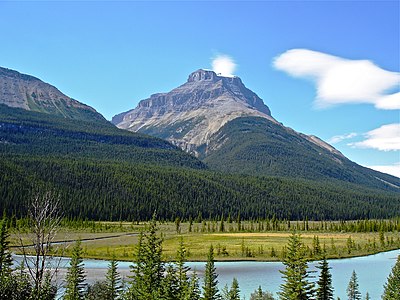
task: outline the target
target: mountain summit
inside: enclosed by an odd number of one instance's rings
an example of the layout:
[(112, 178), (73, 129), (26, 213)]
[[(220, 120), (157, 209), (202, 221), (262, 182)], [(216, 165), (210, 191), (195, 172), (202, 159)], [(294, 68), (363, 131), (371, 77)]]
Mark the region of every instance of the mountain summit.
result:
[(229, 121), (239, 117), (257, 116), (276, 122), (272, 117), (269, 109), (258, 96), (244, 85), (239, 77), (225, 77), (217, 75), (214, 71), (200, 69), (190, 74), (186, 83), (167, 93), (156, 93), (149, 98), (141, 101), (135, 109), (114, 117), (112, 122), (120, 128), (132, 131), (138, 131), (163, 138), (200, 157), (203, 148), (208, 145), (210, 137)]
[(0, 67), (0, 104), (4, 104), (10, 107), (21, 108), (30, 111), (40, 112), (64, 117), (70, 119), (91, 121), (96, 120), (105, 122), (104, 117), (91, 107), (69, 97), (62, 93), (55, 87), (38, 79), (38, 78), (9, 69)]
[(273, 118), (269, 109), (257, 95), (246, 87), (239, 77), (223, 77), (212, 71), (200, 69), (189, 75), (187, 82), (167, 93), (159, 93), (141, 101), (135, 109), (115, 116), (112, 121), (120, 128), (144, 133), (165, 139), (200, 158), (212, 169), (229, 173), (236, 173), (301, 178), (315, 180), (337, 180), (341, 182), (354, 183), (369, 187), (389, 189), (398, 191), (400, 184), (399, 179), (358, 165), (348, 159), (336, 149), (317, 137), (303, 134), (284, 126)]

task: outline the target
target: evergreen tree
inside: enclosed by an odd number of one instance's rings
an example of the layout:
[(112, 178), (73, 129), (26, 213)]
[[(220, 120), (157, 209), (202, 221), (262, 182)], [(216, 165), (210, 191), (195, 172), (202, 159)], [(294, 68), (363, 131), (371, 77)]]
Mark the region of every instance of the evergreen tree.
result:
[(294, 233), (290, 236), (287, 250), (287, 254), (283, 263), (286, 267), (286, 269), (280, 272), (283, 274), (284, 282), (281, 286), (280, 299), (285, 300), (306, 300), (312, 298), (314, 293), (313, 286), (308, 280), (309, 274), (307, 271), (307, 262), (305, 258), (306, 252), (304, 245), (302, 243), (299, 235)]
[(334, 300), (333, 296), (332, 277), (329, 270), (331, 269), (329, 266), (327, 261), (325, 255), (324, 255), (323, 259), (317, 267), (321, 270), (321, 271), (318, 282), (318, 287), (316, 291), (316, 299), (319, 300)]
[(397, 259), (396, 263), (392, 269), (390, 274), (384, 287), (384, 293), (382, 297), (383, 300), (391, 300), (400, 299), (400, 254), (397, 258)]
[(162, 282), (162, 290), (159, 296), (159, 299), (167, 300), (171, 300), (180, 299), (178, 285), (178, 280), (176, 275), (176, 271), (173, 266), (172, 264), (169, 264), (166, 269), (166, 275)]
[(118, 299), (122, 289), (121, 282), (121, 278), (117, 270), (118, 266), (118, 264), (115, 258), (115, 256), (113, 256), (113, 257), (109, 264), (106, 276), (106, 283), (108, 294), (109, 294), (111, 299)]
[(165, 268), (161, 258), (162, 252), (162, 239), (157, 236), (157, 230), (156, 217), (154, 213), (150, 225), (148, 233), (141, 234), (137, 248), (135, 265), (131, 267), (133, 274), (130, 278), (134, 279), (130, 282), (130, 287), (127, 292), (126, 296), (128, 299), (143, 300), (156, 300), (160, 299), (160, 295), (162, 292), (162, 282)]
[(240, 300), (240, 292), (238, 280), (235, 278), (233, 278), (232, 284), (229, 293), (229, 300)]
[(267, 291), (263, 291), (260, 285), (259, 288), (252, 293), (250, 297), (250, 300), (275, 300), (275, 299), (271, 293)]
[(84, 282), (85, 280), (83, 261), (82, 256), (83, 252), (80, 239), (75, 244), (75, 245), (72, 251), (72, 256), (70, 262), (70, 266), (68, 269), (66, 277), (65, 293), (63, 297), (64, 300), (79, 300), (84, 298), (85, 286)]
[(353, 270), (351, 278), (348, 285), (347, 290), (348, 300), (361, 300), (361, 294), (359, 290), (359, 288), (357, 276), (356, 272)]
[(214, 263), (214, 250), (212, 245), (211, 245), (209, 250), (208, 257), (205, 269), (203, 292), (202, 300), (213, 300), (220, 299), (220, 296), (219, 291), (217, 286), (218, 284), (218, 279), (217, 281), (218, 274), (216, 273), (216, 269)]
[(181, 238), (177, 252), (176, 261), (176, 271), (177, 283), (178, 297), (179, 299), (183, 299), (189, 292), (189, 280), (188, 273), (190, 269), (189, 267), (185, 266), (186, 252), (186, 250), (183, 243), (183, 239)]
[(189, 281), (189, 284), (188, 291), (184, 297), (181, 299), (186, 300), (200, 300), (201, 298), (200, 294), (201, 294), (199, 283), (199, 279), (195, 270)]
[(228, 285), (229, 284), (225, 284), (225, 285), (221, 290), (221, 300), (229, 300), (230, 298), (230, 291)]
[(371, 299), (368, 292), (366, 294), (365, 300), (371, 300)]
[(11, 253), (9, 247), (9, 235), (10, 237), (7, 227), (7, 221), (4, 217), (3, 219), (0, 223), (0, 276), (1, 278), (9, 276), (11, 272), (12, 260)]

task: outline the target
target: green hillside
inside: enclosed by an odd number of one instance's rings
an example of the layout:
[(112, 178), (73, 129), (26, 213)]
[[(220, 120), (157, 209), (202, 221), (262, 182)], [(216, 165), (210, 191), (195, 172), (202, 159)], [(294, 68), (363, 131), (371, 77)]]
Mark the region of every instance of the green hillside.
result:
[(195, 158), (187, 154), (171, 144), (163, 140), (141, 134), (121, 130), (104, 120), (93, 122), (73, 120), (57, 116), (18, 109), (0, 105), (0, 156), (26, 156), (30, 157), (39, 156), (58, 158), (120, 161), (132, 163), (148, 163), (162, 165), (198, 168), (205, 168), (204, 164)]
[(296, 178), (302, 178), (320, 181), (334, 180), (359, 184), (364, 186), (400, 192), (400, 179), (392, 176), (368, 169), (350, 161), (339, 153), (335, 153), (319, 146), (290, 129), (263, 118), (253, 117), (245, 117), (232, 120), (220, 129), (212, 138), (207, 149), (215, 149), (208, 152), (204, 159), (208, 166), (213, 169), (230, 173), (236, 173), (258, 175), (269, 175)]
[(397, 216), (400, 209), (399, 193), (367, 188), (354, 184), (335, 181), (325, 182), (274, 177), (256, 177), (245, 175), (232, 175), (210, 171), (202, 162), (160, 139), (120, 130), (108, 123), (75, 121), (50, 115), (10, 108), (0, 104), (0, 209), (11, 215), (22, 216), (26, 214), (27, 205), (34, 189), (53, 190), (59, 193), (64, 216), (106, 220), (140, 220), (149, 219), (155, 210), (160, 219), (173, 219), (178, 216), (184, 219), (193, 218), (221, 218), (222, 215), (250, 219), (275, 217), (282, 219), (337, 219), (382, 218)]

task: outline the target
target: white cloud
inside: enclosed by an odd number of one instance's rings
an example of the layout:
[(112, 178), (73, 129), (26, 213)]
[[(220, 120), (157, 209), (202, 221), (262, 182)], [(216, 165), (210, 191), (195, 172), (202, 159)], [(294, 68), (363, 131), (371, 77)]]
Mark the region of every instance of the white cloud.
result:
[(212, 64), (212, 68), (214, 72), (222, 76), (229, 77), (233, 77), (237, 66), (233, 59), (230, 56), (226, 55), (219, 55), (213, 59)]
[(400, 109), (400, 92), (397, 93), (389, 95), (386, 95), (377, 100), (376, 105), (377, 108), (384, 109)]
[(316, 105), (321, 108), (339, 104), (352, 103), (369, 103), (373, 104), (380, 109), (398, 109), (400, 105), (399, 93), (391, 94), (386, 94), (389, 90), (400, 86), (400, 73), (387, 71), (379, 67), (369, 60), (351, 60), (315, 51), (304, 49), (293, 49), (282, 54), (275, 58), (274, 62), (274, 66), (278, 69), (286, 72), (293, 76), (300, 77), (307, 77), (316, 81), (317, 91)]
[(364, 141), (353, 143), (347, 145), (358, 148), (370, 148), (379, 150), (384, 151), (395, 151), (400, 150), (400, 123), (398, 124), (390, 124), (384, 125), (378, 128), (368, 132), (365, 135), (366, 139)]
[(338, 135), (334, 136), (328, 140), (328, 143), (333, 144), (339, 143), (340, 142), (344, 140), (350, 139), (357, 136), (357, 133), (350, 133), (348, 134), (342, 135)]
[(399, 162), (392, 165), (384, 165), (372, 166), (368, 166), (368, 168), (374, 169), (374, 170), (392, 175), (400, 178), (400, 162)]

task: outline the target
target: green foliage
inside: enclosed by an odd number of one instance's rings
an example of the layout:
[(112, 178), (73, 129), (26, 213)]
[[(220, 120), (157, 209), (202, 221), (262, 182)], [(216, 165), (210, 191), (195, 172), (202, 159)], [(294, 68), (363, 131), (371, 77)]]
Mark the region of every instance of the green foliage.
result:
[(263, 291), (260, 285), (259, 288), (252, 293), (250, 297), (250, 300), (275, 300), (275, 299), (271, 293), (267, 291)]
[(118, 264), (114, 256), (112, 260), (110, 261), (107, 272), (106, 277), (106, 289), (110, 299), (118, 299), (118, 298), (122, 291), (121, 278), (117, 270), (118, 266)]
[(325, 254), (323, 258), (317, 267), (320, 271), (320, 275), (317, 283), (318, 285), (316, 292), (316, 299), (319, 300), (333, 300), (333, 292), (332, 281), (332, 277), (329, 270), (331, 269), (328, 264), (328, 262), (325, 256)]
[[(296, 178), (304, 178), (322, 181), (337, 181), (358, 183), (367, 187), (373, 187), (396, 191), (395, 187), (388, 185), (384, 181), (400, 186), (400, 182), (398, 178), (361, 167), (350, 161), (337, 152), (331, 151), (312, 142), (312, 138), (295, 132), (290, 129), (263, 118), (257, 117), (241, 117), (233, 120), (224, 125), (211, 139), (208, 145), (208, 149), (215, 149), (208, 152), (204, 160), (212, 169), (232, 173), (280, 176)], [(375, 179), (380, 177), (382, 181)]]
[(384, 293), (382, 297), (383, 300), (393, 300), (400, 299), (400, 255), (399, 255), (395, 264), (391, 271), (391, 272), (387, 280), (387, 282), (384, 286)]
[(157, 236), (157, 226), (154, 213), (149, 229), (148, 233), (141, 234), (137, 248), (135, 265), (131, 266), (133, 274), (127, 294), (126, 293), (127, 299), (148, 300), (157, 300), (163, 292), (162, 289), (163, 274), (165, 269), (164, 264), (161, 258), (162, 250), (162, 239)]
[(230, 289), (229, 292), (229, 300), (240, 300), (240, 292), (238, 280), (235, 278), (233, 278), (232, 284)]
[(79, 239), (75, 244), (73, 250), (69, 268), (68, 269), (66, 277), (65, 293), (63, 297), (64, 300), (79, 300), (83, 299), (85, 292), (85, 283), (84, 285), (85, 278), (83, 262), (82, 256), (83, 250)]
[(348, 300), (361, 300), (361, 294), (359, 290), (359, 287), (357, 275), (355, 271), (353, 269), (352, 275), (349, 282), (347, 289)]
[(283, 263), (286, 267), (284, 271), (281, 271), (284, 282), (281, 286), (281, 290), (279, 293), (280, 299), (285, 300), (306, 300), (312, 298), (314, 293), (313, 284), (309, 282), (309, 274), (307, 271), (306, 250), (303, 244), (302, 244), (300, 236), (294, 233), (290, 236), (287, 248), (287, 253)]
[(0, 222), (0, 278), (10, 276), (11, 272), (12, 261), (11, 252), (9, 246), (10, 243), (9, 240), (10, 235), (8, 231), (6, 218), (3, 218)]
[[(397, 216), (400, 209), (397, 193), (375, 189), (367, 189), (363, 186), (332, 180), (325, 182), (287, 178), (229, 175), (208, 171), (203, 163), (163, 140), (118, 129), (106, 122), (71, 121), (70, 119), (12, 108), (0, 104), (0, 191), (0, 209), (11, 216), (26, 217), (26, 204), (24, 200), (31, 198), (31, 189), (39, 187), (45, 187), (58, 193), (65, 217), (95, 220), (149, 220), (155, 210), (159, 219), (165, 220), (197, 218), (210, 218), (227, 215), (244, 219), (271, 218), (275, 215), (276, 219), (344, 219), (385, 218)], [(225, 229), (222, 221), (220, 231)]]
[(217, 281), (218, 274), (216, 273), (216, 269), (214, 263), (214, 250), (212, 245), (211, 244), (208, 254), (207, 262), (205, 268), (204, 282), (203, 287), (203, 291), (202, 300), (213, 300), (220, 299), (220, 296), (219, 291), (217, 286), (218, 284), (218, 279)]

